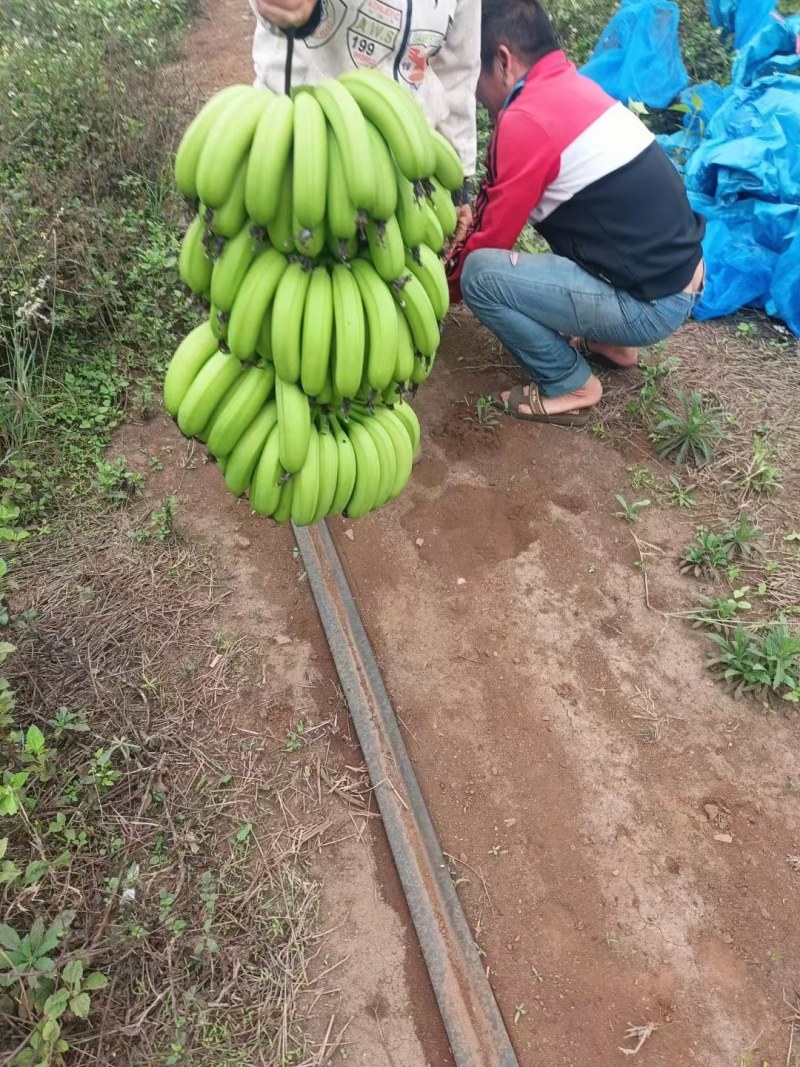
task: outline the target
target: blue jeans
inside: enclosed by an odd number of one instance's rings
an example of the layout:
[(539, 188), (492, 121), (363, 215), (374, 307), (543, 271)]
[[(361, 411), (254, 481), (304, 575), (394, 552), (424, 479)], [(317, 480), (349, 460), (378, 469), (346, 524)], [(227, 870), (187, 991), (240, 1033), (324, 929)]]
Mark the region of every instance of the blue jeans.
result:
[(701, 294), (679, 293), (653, 301), (641, 301), (589, 274), (571, 260), (550, 254), (511, 253), (504, 250), (481, 249), (469, 254), (463, 269), (461, 287), (464, 300), (480, 321), (495, 333), (538, 386), (542, 395), (553, 397), (579, 389), (587, 383), (591, 373), (588, 363), (567, 341), (564, 335), (617, 346), (647, 346), (663, 340), (680, 327), (689, 317)]

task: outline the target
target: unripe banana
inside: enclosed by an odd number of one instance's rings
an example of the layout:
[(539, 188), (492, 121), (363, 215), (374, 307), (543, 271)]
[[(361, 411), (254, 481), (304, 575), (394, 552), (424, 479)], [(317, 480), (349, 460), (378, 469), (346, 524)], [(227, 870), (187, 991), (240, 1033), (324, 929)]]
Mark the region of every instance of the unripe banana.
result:
[(438, 348), (440, 333), (437, 318), (430, 300), (422, 284), (414, 274), (407, 276), (401, 290), (392, 290), (395, 298), (402, 308), (410, 326), (416, 349), (424, 356), (433, 356)]
[(428, 296), (437, 319), (442, 322), (447, 314), (449, 307), (449, 290), (445, 267), (440, 257), (424, 244), (406, 254), (405, 264), (408, 269), (422, 284)]
[(366, 163), (369, 156), (370, 141), (366, 122), (360, 108), (345, 87), (337, 81), (329, 80), (319, 84), (312, 90), (323, 111), (335, 139), (340, 155), (349, 200), (358, 208), (367, 209), (374, 199), (375, 174)]
[(369, 345), (366, 362), (366, 379), (371, 389), (382, 391), (392, 379), (397, 351), (397, 319), (392, 306), (391, 291), (378, 275), (372, 265), (365, 260), (358, 259), (353, 262), (352, 270), (361, 295), (369, 331)]
[(314, 259), (318, 257), (325, 247), (327, 234), (324, 218), (313, 230), (303, 228), (297, 219), (293, 217), (293, 239), (295, 251), (299, 254), (309, 259)]
[(455, 233), (457, 226), (457, 213), (450, 192), (443, 187), (434, 177), (431, 181), (431, 191), (428, 200), (434, 211), (440, 224), (445, 237), (450, 236)]
[(164, 407), (170, 415), (175, 416), (189, 388), (202, 368), (215, 353), (218, 347), (217, 340), (208, 322), (203, 322), (192, 330), (177, 348), (170, 362), (165, 378), (163, 392)]
[[(275, 400), (270, 400), (262, 408), (244, 432), (227, 458), (225, 479), (228, 489), (238, 497), (242, 495), (249, 488), (255, 470), (270, 434), (277, 427), (277, 406)], [(277, 434), (275, 444), (275, 454), (277, 459)]]
[(186, 436), (195, 437), (202, 433), (219, 403), (227, 391), (242, 372), (241, 364), (233, 355), (217, 352), (204, 364), (187, 391), (178, 409), (177, 420), (179, 428)]
[(356, 459), (354, 449), (350, 439), (335, 416), (330, 415), (330, 423), (337, 449), (337, 473), (335, 493), (328, 510), (329, 515), (338, 515), (342, 514), (352, 495), (356, 477)]
[(434, 172), (436, 178), (444, 188), (452, 193), (461, 189), (465, 180), (463, 166), (460, 158), (450, 143), (436, 130), (432, 129), (431, 133), (434, 145), (436, 160)]
[(241, 283), (231, 312), (227, 340), (231, 352), (244, 362), (255, 355), (259, 340), (259, 336), (266, 312), (272, 302), (281, 279), (287, 268), (287, 259), (275, 249), (267, 249), (256, 257)]
[(280, 280), (274, 299), (272, 315), (272, 353), (277, 375), (285, 382), (292, 383), (299, 381), (301, 365), (301, 330), (305, 299), (311, 276), (301, 263), (290, 263)]
[(375, 445), (379, 458), (380, 476), (373, 510), (385, 504), (389, 500), (397, 478), (397, 458), (392, 440), (386, 430), (374, 415), (353, 413), (351, 418), (361, 423), (370, 435)]
[(285, 168), (279, 192), (277, 209), (267, 228), (270, 242), (278, 250), (284, 253), (294, 252), (293, 210), (292, 199), (293, 177), (291, 159)]
[(388, 498), (393, 501), (400, 494), (407, 483), (413, 466), (414, 452), (406, 427), (393, 412), (386, 408), (377, 408), (375, 415), (375, 419), (384, 429), (390, 438), (395, 453), (396, 463), (396, 470), (395, 479)]
[(321, 266), (314, 269), (307, 289), (302, 326), (300, 382), (304, 391), (309, 397), (318, 397), (322, 391), (328, 378), (333, 329), (333, 304), (332, 283), (327, 267)]
[(285, 480), (285, 473), (280, 463), (279, 454), (279, 433), (276, 425), (268, 433), (260, 455), (257, 459), (250, 483), (249, 499), (252, 510), (260, 515), (273, 516), (279, 506), (283, 491), (290, 483)]
[(190, 198), (197, 198), (197, 167), (199, 158), (212, 127), (221, 113), (235, 98), (248, 92), (251, 87), (244, 85), (231, 85), (220, 91), (209, 100), (189, 125), (184, 133), (176, 153), (174, 168), (177, 186), (183, 195)]
[(294, 102), (293, 187), (293, 210), (302, 229), (315, 230), (325, 218), (328, 143), (325, 116), (319, 104), (310, 91), (298, 92)]
[[(388, 146), (378, 130), (372, 123), (368, 123), (369, 143), (371, 151), (371, 159), (374, 175), (374, 198), (371, 206), (366, 205), (373, 219), (385, 221), (395, 214), (398, 192), (395, 171), (395, 164)], [(361, 165), (365, 170), (369, 169), (367, 163)]]
[(210, 285), (213, 263), (207, 255), (204, 239), (206, 230), (203, 220), (197, 215), (188, 227), (182, 243), (179, 259), (179, 273), (182, 279), (194, 294), (201, 295), (208, 291)]
[(422, 204), (422, 210), (425, 226), (425, 235), (424, 240), (419, 243), (424, 243), (435, 252), (440, 252), (444, 247), (445, 238), (443, 229), (435, 212), (430, 204), (425, 199)]
[(335, 496), (337, 487), (338, 465), (338, 448), (331, 427), (326, 419), (323, 419), (318, 431), (319, 449), (319, 489), (317, 503), (314, 515), (312, 519), (312, 525), (324, 519), (329, 512)]
[(248, 165), (246, 158), (240, 165), (236, 173), (231, 190), (223, 205), (217, 209), (206, 208), (208, 226), (215, 234), (228, 238), (234, 238), (246, 223), (248, 218), (245, 203), (245, 183)]
[(413, 385), (418, 385), (424, 383), (430, 377), (435, 361), (435, 355), (429, 357), (416, 354), (414, 358), (414, 367), (410, 376), (410, 380)]
[(267, 226), (277, 214), (285, 172), (287, 168), (292, 148), (294, 113), (292, 97), (278, 94), (271, 100), (267, 109), (260, 119), (253, 140), (247, 164), (247, 174), (245, 186), (245, 204), (250, 217), (263, 226)]
[(432, 174), (435, 166), (436, 156), (430, 128), (424, 115), (414, 99), (388, 77), (375, 71), (357, 70), (342, 76), (340, 80), (354, 97), (364, 115), (376, 126), (387, 142), (400, 168), (409, 180), (414, 181), (426, 178)]
[(219, 457), (230, 454), (242, 436), (264, 406), (274, 387), (275, 375), (271, 364), (264, 367), (248, 367), (229, 389), (214, 412), (207, 430), (207, 446), (212, 455)]
[(246, 157), (251, 145), (258, 123), (268, 106), (271, 96), (265, 90), (253, 88), (248, 92), (236, 97), (222, 110), (207, 137), (197, 164), (197, 193), (202, 202), (214, 209), (221, 207), (230, 195), (239, 167)]
[(334, 388), (342, 397), (351, 398), (355, 396), (360, 387), (365, 363), (365, 319), (363, 303), (357, 283), (350, 269), (338, 264), (333, 266), (332, 277), (334, 316), (334, 340), (333, 379)]
[[(383, 404), (390, 408), (398, 404), (402, 403), (407, 389), (408, 378), (392, 382), (382, 394), (382, 400)], [(398, 308), (401, 316), (403, 312)], [(413, 367), (413, 355), (412, 357), (412, 369)]]
[(393, 407), (393, 412), (400, 420), (404, 426), (411, 442), (413, 451), (415, 456), (419, 453), (421, 437), (421, 428), (416, 413), (408, 402), (404, 402)]
[(256, 349), (258, 356), (265, 360), (272, 361), (272, 347), (271, 332), (272, 306), (270, 305), (267, 309), (263, 318), (259, 333)]
[(353, 447), (356, 464), (355, 480), (352, 494), (346, 508), (346, 513), (349, 519), (358, 519), (369, 513), (375, 504), (381, 479), (380, 462), (376, 446), (369, 432), (358, 422), (351, 420), (348, 426), (348, 435)]
[(279, 524), (285, 524), (289, 522), (291, 515), (291, 511), (294, 488), (294, 480), (292, 479), (284, 484), (281, 490), (278, 506), (272, 515), (273, 520)]
[(235, 237), (226, 241), (221, 253), (214, 264), (211, 282), (211, 303), (221, 310), (228, 311), (232, 309), (238, 289), (256, 253), (254, 240), (246, 224)]
[(402, 235), (396, 217), (393, 215), (384, 222), (378, 223), (374, 221), (369, 222), (366, 228), (371, 260), (379, 276), (386, 282), (391, 282), (397, 279), (403, 272), (405, 264), (405, 251)]
[(395, 304), (397, 323), (397, 346), (393, 377), (394, 383), (404, 383), (409, 380), (414, 368), (414, 345), (411, 330), (404, 313), (398, 304)]
[(354, 237), (348, 240), (338, 239), (334, 237), (332, 233), (328, 232), (326, 239), (328, 250), (335, 260), (344, 264), (348, 264), (357, 256), (359, 249), (358, 237)]
[(358, 230), (358, 212), (351, 199), (345, 176), (340, 150), (333, 132), (329, 130), (328, 139), (328, 177), (327, 200), (327, 221), (329, 233), (338, 241), (349, 241), (356, 237)]
[(311, 423), (309, 443), (306, 460), (299, 472), (293, 478), (294, 490), (291, 508), (292, 521), (299, 526), (309, 525), (314, 521), (320, 489), (320, 448), (319, 435), (315, 426)]
[(291, 474), (297, 474), (305, 462), (309, 446), (311, 422), (311, 416), (308, 398), (297, 385), (288, 383), (277, 378), (275, 384), (277, 406), (280, 449), (280, 461), (284, 469)]
[(213, 304), (211, 304), (209, 312), (209, 317), (208, 321), (209, 327), (217, 341), (226, 341), (229, 316), (229, 312), (222, 311)]
[(428, 233), (428, 225), (424, 210), (424, 198), (417, 195), (413, 185), (402, 174), (398, 167), (396, 171), (397, 185), (397, 198), (396, 215), (401, 231), (405, 245), (410, 248), (414, 248), (423, 243)]

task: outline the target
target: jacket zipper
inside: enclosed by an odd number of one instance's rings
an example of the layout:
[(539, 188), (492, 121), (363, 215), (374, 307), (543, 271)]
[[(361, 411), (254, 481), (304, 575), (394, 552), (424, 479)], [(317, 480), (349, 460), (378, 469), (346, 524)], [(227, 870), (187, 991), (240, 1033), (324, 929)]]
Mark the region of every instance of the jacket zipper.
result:
[(400, 65), (407, 48), (410, 35), (413, 10), (413, 0), (407, 0), (407, 8), (406, 23), (400, 48), (395, 59), (393, 70), (393, 76), (395, 81), (399, 81), (399, 75)]

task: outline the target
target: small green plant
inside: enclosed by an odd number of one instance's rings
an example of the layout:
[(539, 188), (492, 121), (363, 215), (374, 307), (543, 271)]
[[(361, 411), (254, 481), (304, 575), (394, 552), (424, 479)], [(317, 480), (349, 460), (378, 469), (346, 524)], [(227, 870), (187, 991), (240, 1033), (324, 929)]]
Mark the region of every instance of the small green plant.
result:
[(662, 483), (660, 478), (646, 466), (635, 466), (628, 469), (631, 479), (631, 484), (634, 489), (647, 491), (655, 495), (661, 492), (662, 488)]
[(749, 465), (740, 475), (739, 484), (744, 490), (766, 495), (780, 488), (780, 472), (774, 461), (773, 451), (765, 435), (757, 433), (753, 438), (753, 455)]
[(731, 558), (731, 551), (729, 543), (725, 540), (724, 536), (710, 531), (704, 527), (700, 527), (696, 532), (695, 541), (684, 549), (680, 568), (682, 572), (690, 572), (697, 576), (720, 572), (728, 566)]
[(774, 694), (789, 702), (800, 703), (800, 634), (791, 631), (783, 619), (764, 635), (752, 633), (738, 625), (732, 637), (713, 632), (707, 636), (717, 645), (719, 653), (707, 662), (712, 670), (719, 672), (734, 690), (737, 697), (749, 692), (757, 695)]
[(730, 558), (735, 559), (739, 558), (750, 559), (755, 555), (758, 542), (763, 539), (763, 534), (760, 529), (751, 523), (746, 513), (741, 513), (735, 525), (731, 525), (723, 533), (723, 538), (730, 549)]
[(127, 470), (125, 457), (121, 456), (111, 462), (101, 461), (97, 463), (97, 490), (100, 496), (111, 502), (122, 503), (139, 494), (144, 479), (141, 474)]
[(680, 391), (676, 391), (677, 409), (661, 404), (655, 411), (656, 422), (650, 436), (661, 459), (672, 455), (677, 466), (684, 466), (690, 459), (695, 468), (705, 466), (714, 458), (716, 442), (726, 436), (720, 420), (721, 413), (718, 409), (709, 407), (703, 397), (696, 391), (688, 395)]
[(648, 499), (630, 503), (629, 504), (621, 494), (615, 494), (615, 498), (620, 507), (619, 511), (614, 512), (614, 516), (619, 518), (628, 523), (632, 524), (637, 522), (640, 512), (645, 508), (651, 506), (651, 501)]
[(135, 414), (142, 418), (148, 418), (153, 415), (156, 409), (155, 400), (152, 386), (146, 382), (142, 382), (134, 391), (131, 400), (131, 407)]
[(673, 488), (670, 497), (671, 502), (676, 506), (680, 508), (688, 508), (696, 506), (696, 499), (691, 495), (696, 488), (694, 483), (684, 487), (676, 476), (673, 474), (669, 476), (669, 481)]
[(476, 422), (480, 426), (496, 427), (499, 423), (499, 417), (495, 402), (491, 395), (487, 394), (483, 394), (475, 398), (474, 405), (475, 416), (470, 415), (466, 416), (466, 421)]
[(306, 724), (304, 720), (299, 720), (286, 737), (284, 743), (284, 749), (288, 752), (296, 752), (300, 750), (304, 743), (304, 736), (306, 728)]
[(699, 596), (700, 606), (693, 613), (696, 626), (705, 625), (716, 626), (727, 623), (734, 619), (740, 614), (751, 610), (752, 604), (745, 598), (750, 591), (749, 587), (745, 586), (733, 591), (730, 596), (722, 596), (714, 598)]
[(175, 536), (175, 529), (174, 520), (177, 513), (177, 499), (173, 493), (166, 498), (163, 506), (150, 512), (147, 525), (140, 527), (133, 532), (133, 539), (138, 542), (147, 542), (152, 541), (167, 542)]
[(155, 456), (150, 456), (148, 463), (149, 469), (154, 472), (158, 472), (163, 471), (164, 467), (163, 461), (159, 457)]

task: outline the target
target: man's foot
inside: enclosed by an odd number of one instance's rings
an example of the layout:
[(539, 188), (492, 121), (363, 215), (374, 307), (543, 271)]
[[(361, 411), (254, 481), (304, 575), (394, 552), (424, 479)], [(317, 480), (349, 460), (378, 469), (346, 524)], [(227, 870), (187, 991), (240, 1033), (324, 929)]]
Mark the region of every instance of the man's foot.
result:
[(594, 360), (603, 365), (608, 365), (622, 369), (628, 369), (637, 365), (639, 354), (638, 349), (633, 347), (617, 346), (594, 341), (590, 342), (578, 337), (571, 337), (568, 343), (590, 361), (595, 357), (600, 357)]
[(586, 385), (577, 390), (551, 398), (542, 397), (534, 384), (516, 386), (512, 389), (496, 395), (494, 400), (512, 417), (522, 420), (568, 426), (583, 426), (587, 421), (591, 410), (602, 396), (602, 384), (592, 375)]

